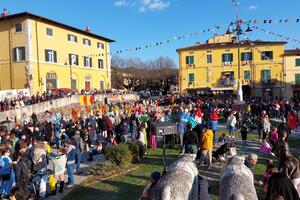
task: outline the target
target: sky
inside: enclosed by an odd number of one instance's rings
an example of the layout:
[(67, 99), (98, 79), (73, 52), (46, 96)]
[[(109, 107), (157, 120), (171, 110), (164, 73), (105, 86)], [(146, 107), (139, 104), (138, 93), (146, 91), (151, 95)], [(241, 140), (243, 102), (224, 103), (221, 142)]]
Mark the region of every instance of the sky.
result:
[[(192, 45), (198, 42), (203, 43), (215, 34), (222, 34), (226, 32), (226, 28), (203, 33), (203, 30), (222, 24), (228, 24), (234, 20), (236, 11), (231, 1), (237, 1), (239, 5), (238, 14), (240, 19), (252, 20), (256, 19), (260, 20), (269, 19), (277, 20), (284, 19), (296, 19), (300, 18), (299, 10), (300, 4), (300, 0), (84, 0), (0, 0), (0, 9), (5, 8), (12, 14), (25, 11), (30, 12), (79, 28), (84, 29), (89, 26), (92, 32), (117, 41), (111, 44), (111, 52), (138, 47), (148, 44), (167, 40), (176, 36), (180, 36), (196, 32), (200, 32), (201, 34), (191, 37), (179, 40), (169, 40), (172, 42), (153, 48), (144, 49), (139, 51), (122, 52), (119, 56), (126, 58), (139, 58), (142, 60), (154, 59), (161, 56), (166, 56), (172, 58), (177, 65), (178, 63), (178, 55), (175, 49)], [(271, 31), (300, 40), (300, 23), (288, 23), (286, 24), (263, 24), (259, 26)], [(248, 39), (278, 40), (282, 40), (271, 35), (256, 30), (246, 35)], [(286, 49), (299, 47), (290, 42), (286, 45)]]

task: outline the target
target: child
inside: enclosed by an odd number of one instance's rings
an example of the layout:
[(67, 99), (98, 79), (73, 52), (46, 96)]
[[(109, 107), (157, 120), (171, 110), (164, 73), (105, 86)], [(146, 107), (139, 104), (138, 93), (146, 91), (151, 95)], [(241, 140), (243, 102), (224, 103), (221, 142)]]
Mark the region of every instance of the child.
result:
[(150, 177), (150, 184), (146, 186), (146, 188), (144, 190), (142, 196), (138, 199), (141, 200), (147, 200), (151, 198), (151, 191), (152, 189), (156, 184), (159, 180), (161, 176), (160, 172), (156, 172), (158, 171), (154, 172), (153, 172)]
[(246, 146), (247, 144), (247, 140), (248, 128), (246, 124), (247, 123), (242, 123), (240, 127), (241, 128), (240, 131), (242, 136), (243, 146)]
[(272, 174), (278, 172), (277, 168), (275, 168), (274, 164), (273, 166), (273, 162), (272, 160), (268, 160), (267, 162), (266, 169), (263, 174), (264, 178), (264, 190), (267, 194), (268, 188), (268, 180)]
[[(58, 149), (57, 152), (58, 155), (55, 158), (51, 159), (54, 173), (56, 182), (56, 187), (57, 189), (57, 183), (60, 182), (59, 192), (62, 193), (63, 193), (64, 183), (65, 185), (64, 176), (64, 175), (66, 167), (65, 167), (67, 162), (67, 158), (65, 154), (63, 153), (63, 149)], [(55, 191), (56, 194), (56, 189)]]
[(96, 142), (96, 145), (92, 147), (94, 148), (91, 149), (91, 151), (89, 151), (89, 159), (88, 157), (87, 161), (91, 162), (89, 161), (93, 161), (93, 155), (97, 155), (102, 153), (102, 148), (103, 150), (102, 144), (98, 139)]
[(219, 137), (218, 142), (221, 143), (225, 143), (226, 141), (226, 134), (224, 133)]
[(277, 142), (278, 138), (278, 135), (277, 128), (273, 127), (272, 130), (269, 135), (269, 140), (273, 147), (274, 147), (276, 142)]
[(275, 157), (275, 155), (272, 151), (272, 148), (269, 143), (265, 140), (264, 141), (263, 139), (262, 144), (260, 148), (260, 152), (267, 155), (270, 154)]

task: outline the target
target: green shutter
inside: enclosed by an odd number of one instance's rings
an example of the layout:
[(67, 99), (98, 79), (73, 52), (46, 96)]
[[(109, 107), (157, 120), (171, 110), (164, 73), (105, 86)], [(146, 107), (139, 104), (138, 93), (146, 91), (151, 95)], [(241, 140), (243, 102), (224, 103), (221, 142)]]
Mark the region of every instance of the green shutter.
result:
[(241, 53), (241, 61), (245, 61), (245, 54), (247, 53)]
[(296, 62), (296, 66), (300, 66), (300, 58), (298, 58), (294, 61)]
[(249, 51), (250, 57), (250, 61), (252, 61), (252, 56), (253, 56), (251, 51), (250, 53)]
[(186, 56), (186, 64), (189, 64), (189, 56)]
[(225, 54), (222, 54), (222, 62), (225, 62)]
[(245, 70), (244, 73), (244, 80), (250, 80), (250, 70)]
[(265, 52), (261, 52), (261, 60), (265, 60)]
[(194, 64), (194, 56), (190, 56), (190, 64)]
[(48, 62), (49, 60), (49, 56), (47, 48), (45, 51), (45, 61)]
[(57, 63), (57, 53), (58, 52), (54, 51), (54, 62)]
[(189, 76), (189, 82), (194, 82), (194, 73), (190, 73)]
[(270, 51), (269, 55), (269, 59), (271, 59), (272, 61), (273, 57), (273, 51)]
[(300, 74), (295, 74), (295, 82), (296, 84), (300, 84)]
[(233, 62), (233, 54), (231, 52), (229, 55), (229, 62)]

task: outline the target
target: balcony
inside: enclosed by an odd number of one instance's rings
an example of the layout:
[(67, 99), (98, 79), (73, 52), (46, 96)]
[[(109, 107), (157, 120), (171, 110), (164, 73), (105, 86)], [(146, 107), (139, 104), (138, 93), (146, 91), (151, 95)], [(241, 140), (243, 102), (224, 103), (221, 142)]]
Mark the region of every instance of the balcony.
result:
[(236, 80), (235, 82), (235, 79), (232, 79), (226, 78), (224, 79), (219, 79), (217, 83), (213, 83), (212, 86), (212, 87), (217, 88), (233, 88), (235, 84)]
[(277, 79), (265, 79), (263, 80), (259, 80), (261, 81), (257, 84), (261, 85), (265, 85), (270, 86), (275, 85), (279, 82), (278, 81)]

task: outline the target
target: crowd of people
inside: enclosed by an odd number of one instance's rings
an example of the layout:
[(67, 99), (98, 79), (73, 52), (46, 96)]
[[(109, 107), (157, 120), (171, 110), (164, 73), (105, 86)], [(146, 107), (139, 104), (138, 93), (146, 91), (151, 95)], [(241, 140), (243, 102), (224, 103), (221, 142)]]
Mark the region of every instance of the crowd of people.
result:
[(73, 95), (80, 95), (78, 94), (85, 95), (107, 94), (121, 94), (128, 93), (128, 91), (118, 90), (96, 90), (96, 89), (89, 91), (81, 90), (81, 91), (66, 89), (52, 89), (54, 90), (49, 90), (42, 93), (42, 94), (38, 92), (34, 95), (30, 96), (29, 94), (20, 94), (10, 97), (5, 97), (2, 99), (0, 99), (0, 112), (16, 109), (26, 106), (53, 100), (61, 98), (69, 97)]
[[(16, 121), (13, 130), (1, 130), (1, 157), (0, 161), (1, 183), (0, 194), (4, 196), (23, 194), (21, 199), (34, 199), (35, 194), (42, 198), (49, 194), (56, 194), (56, 192), (63, 192), (65, 187), (73, 187), (75, 183), (74, 170), (78, 174), (82, 174), (80, 166), (83, 152), (88, 152), (89, 156), (88, 161), (93, 161), (95, 155), (100, 154), (104, 148), (124, 142), (130, 139), (136, 141), (140, 148), (140, 157), (147, 155), (147, 148), (157, 148), (157, 137), (153, 126), (154, 122), (173, 122), (177, 124), (177, 136), (171, 135), (166, 140), (172, 143), (177, 137), (183, 153), (193, 154), (199, 167), (207, 166), (209, 170), (212, 165), (214, 144), (218, 142), (231, 141), (230, 146), (233, 142), (238, 131), (242, 133), (243, 145), (247, 145), (247, 134), (252, 129), (258, 129), (258, 139), (262, 141), (262, 146), (270, 143), (268, 154), (272, 153), (279, 158), (279, 165), (278, 170), (281, 176), (285, 176), (295, 187), (296, 193), (300, 180), (300, 171), (297, 159), (291, 155), (287, 142), (292, 130), (298, 128), (298, 120), (299, 102), (295, 100), (250, 98), (242, 105), (238, 105), (236, 96), (211, 95), (176, 95), (161, 97), (157, 99), (144, 99), (134, 102), (124, 102), (101, 104), (96, 104), (90, 107), (74, 107), (68, 113), (58, 109), (45, 112), (44, 116), (38, 117), (35, 113), (24, 115), (22, 119)], [(269, 167), (266, 171), (267, 194), (277, 192), (272, 180), (279, 181), (270, 173), (276, 170)], [(220, 122), (228, 127), (229, 137), (223, 134), (219, 139), (217, 133)], [(252, 154), (246, 158), (246, 165), (252, 170), (258, 158)], [(270, 118), (282, 119), (279, 127), (271, 127)], [(151, 177), (153, 185), (158, 181), (160, 174), (155, 172)], [(144, 200), (150, 196), (152, 186), (144, 191)], [(69, 177), (65, 181), (65, 171)]]

